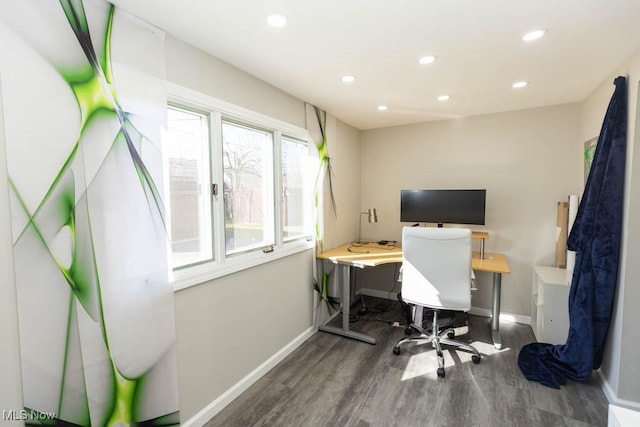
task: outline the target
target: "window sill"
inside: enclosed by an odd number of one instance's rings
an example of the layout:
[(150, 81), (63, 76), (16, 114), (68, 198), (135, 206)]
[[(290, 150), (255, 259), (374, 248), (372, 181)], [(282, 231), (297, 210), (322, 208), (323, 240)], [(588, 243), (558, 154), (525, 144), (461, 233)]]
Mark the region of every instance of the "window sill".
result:
[(312, 241), (300, 240), (302, 241), (291, 242), (287, 244), (282, 248), (276, 248), (273, 252), (267, 253), (257, 252), (245, 255), (239, 258), (228, 258), (223, 263), (219, 262), (213, 262), (176, 271), (173, 272), (172, 283), (174, 292), (176, 292), (232, 274), (257, 266), (290, 256), (313, 248), (314, 244), (313, 239)]

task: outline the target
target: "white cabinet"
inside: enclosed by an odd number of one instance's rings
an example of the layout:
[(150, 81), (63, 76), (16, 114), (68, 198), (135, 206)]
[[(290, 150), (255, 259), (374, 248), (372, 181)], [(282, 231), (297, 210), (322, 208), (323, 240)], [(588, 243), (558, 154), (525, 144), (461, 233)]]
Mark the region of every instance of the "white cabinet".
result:
[(568, 300), (571, 278), (571, 272), (561, 268), (541, 266), (535, 266), (533, 270), (532, 295), (531, 324), (537, 341), (552, 344), (565, 344), (569, 329)]
[(610, 404), (608, 414), (608, 427), (617, 427), (636, 426), (640, 425), (640, 412), (626, 408)]

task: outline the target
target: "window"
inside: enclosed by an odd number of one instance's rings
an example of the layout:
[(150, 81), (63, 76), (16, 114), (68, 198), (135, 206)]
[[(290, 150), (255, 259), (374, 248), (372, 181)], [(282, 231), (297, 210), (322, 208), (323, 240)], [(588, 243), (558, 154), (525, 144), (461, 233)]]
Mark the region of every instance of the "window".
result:
[(171, 221), (171, 249), (174, 268), (210, 260), (213, 256), (211, 218), (211, 206), (208, 188), (211, 181), (209, 156), (209, 121), (207, 115), (173, 106), (168, 107), (168, 124), (163, 143), (163, 148), (168, 168), (169, 206)]
[(311, 186), (311, 176), (308, 171), (313, 170), (309, 153), (308, 144), (304, 141), (284, 136), (282, 140), (282, 188), (281, 192), (282, 202), (283, 238), (288, 241), (302, 237), (307, 233), (306, 220), (312, 216), (311, 203), (306, 202)]
[(163, 136), (163, 154), (165, 161), (166, 199), (170, 218), (171, 258), (174, 271), (174, 281), (179, 289), (312, 247), (312, 180), (317, 162), (310, 156), (306, 130), (279, 121), (173, 85), (169, 87), (170, 103), (167, 108), (167, 128)]
[(271, 133), (244, 125), (222, 121), (223, 163), (224, 167), (225, 245), (227, 255), (260, 247), (275, 244), (274, 227), (273, 176), (273, 138)]

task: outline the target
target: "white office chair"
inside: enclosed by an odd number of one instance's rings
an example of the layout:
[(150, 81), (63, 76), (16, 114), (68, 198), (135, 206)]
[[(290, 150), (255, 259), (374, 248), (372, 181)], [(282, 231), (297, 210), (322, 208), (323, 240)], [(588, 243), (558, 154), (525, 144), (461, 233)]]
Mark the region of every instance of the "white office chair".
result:
[[(472, 257), (471, 242), (471, 231), (467, 229), (449, 228), (403, 227), (402, 239), (403, 264), (401, 296), (403, 301), (414, 306), (411, 328), (419, 332), (419, 335), (414, 335), (400, 339), (393, 348), (394, 355), (400, 354), (400, 347), (403, 343), (411, 341), (424, 341), (431, 342), (436, 351), (439, 367), (437, 373), (440, 378), (445, 376), (443, 355), (441, 344), (451, 345), (472, 352), (472, 361), (476, 364), (480, 363), (481, 355), (473, 346), (453, 339), (456, 333), (450, 327), (439, 334), (438, 315), (440, 310), (469, 311), (471, 307), (471, 280), (472, 276), (471, 261)], [(422, 324), (422, 315), (424, 307), (434, 310), (431, 333), (428, 335)]]

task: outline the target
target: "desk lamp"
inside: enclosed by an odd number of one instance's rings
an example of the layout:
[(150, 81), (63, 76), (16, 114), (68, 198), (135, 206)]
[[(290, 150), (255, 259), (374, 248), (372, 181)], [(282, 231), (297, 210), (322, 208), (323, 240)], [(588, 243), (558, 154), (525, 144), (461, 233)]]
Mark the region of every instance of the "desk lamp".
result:
[(358, 241), (361, 242), (361, 234), (362, 216), (367, 214), (368, 218), (368, 222), (371, 223), (376, 223), (378, 222), (377, 213), (375, 208), (371, 208), (365, 212), (361, 212), (361, 214), (359, 224)]

